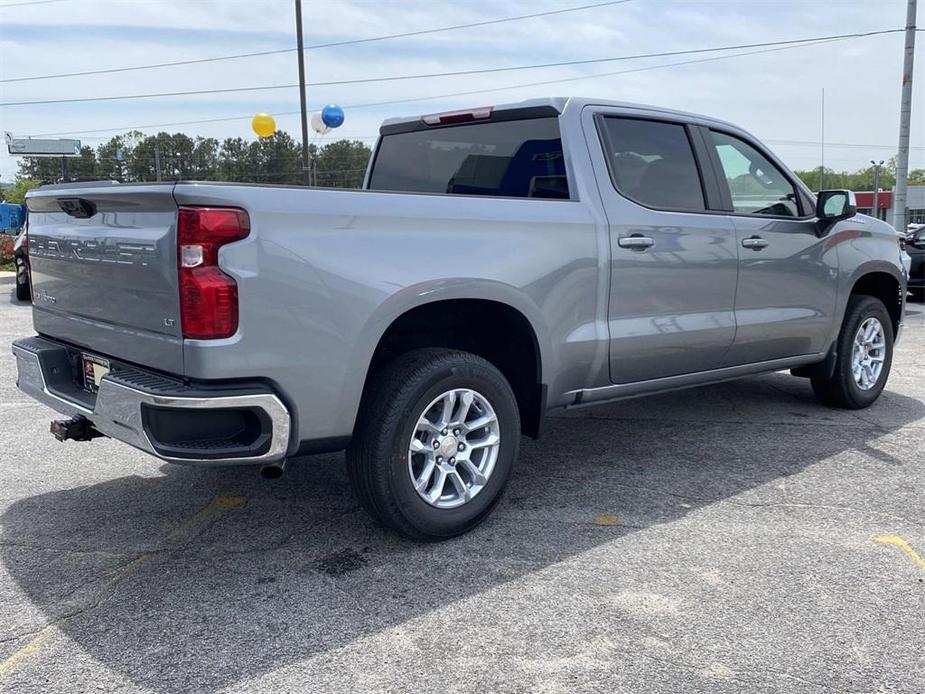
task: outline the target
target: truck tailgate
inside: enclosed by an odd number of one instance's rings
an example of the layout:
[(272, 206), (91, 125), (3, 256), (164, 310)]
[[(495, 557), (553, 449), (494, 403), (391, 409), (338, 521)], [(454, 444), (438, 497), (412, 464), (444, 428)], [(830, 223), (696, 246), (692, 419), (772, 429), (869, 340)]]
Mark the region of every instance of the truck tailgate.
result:
[(177, 205), (173, 196), (173, 183), (139, 185), (89, 184), (85, 187), (63, 186), (36, 190), (28, 195), (29, 221), (29, 248), (33, 294), (35, 328), (40, 334), (66, 341), (96, 353), (178, 374), (183, 372), (183, 347), (180, 316), (176, 240)]

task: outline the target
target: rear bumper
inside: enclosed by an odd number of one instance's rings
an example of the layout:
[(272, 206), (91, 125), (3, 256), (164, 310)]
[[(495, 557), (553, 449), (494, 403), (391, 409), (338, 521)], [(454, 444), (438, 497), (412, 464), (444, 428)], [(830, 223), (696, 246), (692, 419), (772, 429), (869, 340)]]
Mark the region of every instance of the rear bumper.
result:
[(12, 348), (18, 371), (17, 387), (28, 395), (67, 416), (84, 416), (99, 431), (169, 462), (199, 465), (265, 464), (284, 459), (289, 446), (291, 417), (282, 400), (268, 388), (260, 386), (212, 385), (196, 388), (157, 374), (126, 367), (115, 368), (100, 381), (98, 392), (92, 395), (77, 385), (75, 377), (75, 348), (44, 338), (34, 337), (14, 341)]

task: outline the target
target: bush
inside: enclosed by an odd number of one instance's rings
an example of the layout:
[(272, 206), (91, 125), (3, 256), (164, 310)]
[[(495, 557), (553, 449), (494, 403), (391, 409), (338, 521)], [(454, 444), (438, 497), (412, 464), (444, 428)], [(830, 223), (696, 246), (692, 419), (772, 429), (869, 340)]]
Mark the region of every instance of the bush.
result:
[(13, 253), (14, 245), (14, 241), (13, 237), (7, 234), (0, 234), (0, 269), (12, 269), (14, 258)]

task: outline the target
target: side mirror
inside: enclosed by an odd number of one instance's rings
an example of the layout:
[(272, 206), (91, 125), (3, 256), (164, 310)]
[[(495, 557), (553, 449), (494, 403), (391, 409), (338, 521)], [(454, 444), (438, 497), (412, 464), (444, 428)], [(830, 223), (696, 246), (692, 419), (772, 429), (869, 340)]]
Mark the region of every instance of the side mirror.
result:
[(817, 197), (816, 214), (818, 219), (832, 222), (850, 218), (857, 214), (857, 207), (854, 192), (847, 190), (829, 190), (820, 192)]

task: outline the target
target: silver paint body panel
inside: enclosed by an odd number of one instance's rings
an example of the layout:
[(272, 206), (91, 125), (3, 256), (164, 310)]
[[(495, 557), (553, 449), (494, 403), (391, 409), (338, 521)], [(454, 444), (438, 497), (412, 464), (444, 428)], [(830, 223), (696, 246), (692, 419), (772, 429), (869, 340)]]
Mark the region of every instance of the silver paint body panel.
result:
[[(37, 332), (157, 370), (201, 380), (264, 379), (281, 395), (292, 418), (291, 455), (300, 441), (351, 436), (372, 353), (390, 324), (411, 308), (446, 299), (480, 299), (503, 303), (521, 312), (535, 331), (549, 408), (639, 394), (819, 361), (834, 342), (853, 282), (868, 272), (886, 272), (905, 285), (905, 273), (893, 232), (887, 225), (859, 215), (816, 234), (816, 220), (792, 221), (717, 213), (677, 213), (648, 209), (619, 195), (611, 184), (593, 122), (598, 112), (679, 119), (753, 138), (734, 126), (704, 117), (641, 106), (584, 99), (549, 99), (530, 102), (558, 107), (572, 201), (204, 183), (68, 188), (66, 194), (108, 201), (117, 190), (122, 207), (137, 210), (97, 220), (71, 220), (50, 206), (60, 189), (45, 188), (30, 192), (29, 207), (45, 205), (50, 211), (30, 221), (38, 236), (76, 238), (90, 223), (99, 240), (140, 238), (153, 245), (157, 260), (150, 269), (139, 269), (140, 255), (111, 278), (89, 272), (87, 285), (80, 282), (81, 263), (39, 266), (37, 288), (61, 294), (63, 286), (79, 292), (64, 309), (37, 302), (34, 311)], [(220, 250), (220, 266), (239, 283), (240, 328), (233, 337), (221, 340), (182, 340), (177, 330), (155, 324), (172, 314), (176, 292), (175, 209), (177, 205), (241, 206), (251, 217), (251, 235)], [(641, 251), (619, 247), (619, 239), (634, 232), (654, 238), (654, 246)], [(770, 245), (758, 253), (741, 247), (741, 238), (756, 233), (766, 236)]]

